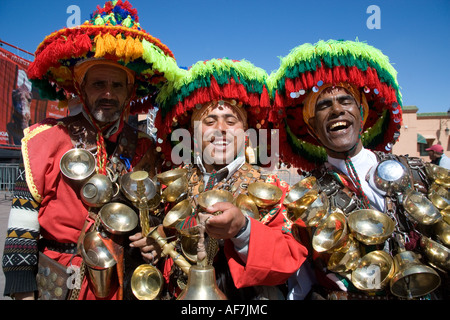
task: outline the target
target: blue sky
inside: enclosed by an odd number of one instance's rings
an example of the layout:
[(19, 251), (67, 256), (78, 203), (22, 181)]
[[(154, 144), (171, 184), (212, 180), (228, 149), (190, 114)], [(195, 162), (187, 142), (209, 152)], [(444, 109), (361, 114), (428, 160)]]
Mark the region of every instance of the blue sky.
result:
[[(280, 57), (286, 56), (293, 48), (306, 42), (314, 43), (320, 40), (339, 39), (364, 41), (382, 50), (389, 58), (398, 72), (398, 81), (402, 89), (403, 105), (416, 105), (420, 112), (445, 112), (450, 109), (450, 18), (450, 0), (394, 0), (312, 1), (290, 0), (168, 0), (161, 1), (143, 0), (131, 0), (132, 5), (138, 10), (141, 26), (152, 35), (158, 38), (172, 50), (179, 65), (187, 67), (200, 60), (219, 58), (246, 59), (270, 73), (279, 67)], [(30, 52), (34, 52), (39, 43), (49, 34), (66, 26), (67, 20), (72, 14), (66, 12), (69, 5), (77, 5), (81, 12), (81, 22), (87, 20), (97, 5), (104, 6), (102, 1), (72, 0), (10, 1), (0, 0), (0, 39)], [(380, 10), (380, 29), (368, 29), (366, 22), (373, 14), (365, 12), (370, 5), (376, 5)], [(8, 47), (4, 47), (25, 58), (33, 58)]]

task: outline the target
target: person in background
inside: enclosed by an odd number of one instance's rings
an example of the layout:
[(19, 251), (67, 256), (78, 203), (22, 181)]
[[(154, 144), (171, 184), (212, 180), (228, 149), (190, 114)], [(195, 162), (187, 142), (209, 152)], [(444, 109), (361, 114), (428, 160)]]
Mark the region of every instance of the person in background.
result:
[(424, 150), (426, 150), (427, 151), (430, 158), (431, 162), (432, 163), (447, 169), (450, 169), (450, 158), (445, 155), (442, 145), (438, 144), (434, 145)]

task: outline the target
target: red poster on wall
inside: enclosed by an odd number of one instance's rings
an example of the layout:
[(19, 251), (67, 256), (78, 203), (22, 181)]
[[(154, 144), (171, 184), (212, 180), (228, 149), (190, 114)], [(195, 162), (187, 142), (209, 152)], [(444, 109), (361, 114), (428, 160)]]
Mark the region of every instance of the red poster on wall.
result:
[(0, 148), (19, 149), (23, 135), (23, 130), (31, 125), (49, 117), (54, 118), (61, 118), (67, 116), (67, 110), (62, 110), (58, 109), (58, 102), (44, 99), (41, 99), (38, 90), (33, 88), (27, 76), (26, 71), (31, 62), (12, 53), (0, 47)]

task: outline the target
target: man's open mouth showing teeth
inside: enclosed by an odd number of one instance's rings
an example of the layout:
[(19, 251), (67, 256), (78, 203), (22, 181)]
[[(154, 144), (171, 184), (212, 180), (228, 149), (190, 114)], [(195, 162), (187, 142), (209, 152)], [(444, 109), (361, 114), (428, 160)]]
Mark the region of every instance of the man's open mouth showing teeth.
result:
[(225, 140), (216, 140), (212, 141), (212, 144), (216, 146), (225, 146), (229, 144), (229, 142)]
[(330, 125), (329, 128), (330, 131), (336, 131), (343, 130), (347, 129), (350, 125), (350, 123), (346, 121), (338, 121), (340, 122), (336, 122)]

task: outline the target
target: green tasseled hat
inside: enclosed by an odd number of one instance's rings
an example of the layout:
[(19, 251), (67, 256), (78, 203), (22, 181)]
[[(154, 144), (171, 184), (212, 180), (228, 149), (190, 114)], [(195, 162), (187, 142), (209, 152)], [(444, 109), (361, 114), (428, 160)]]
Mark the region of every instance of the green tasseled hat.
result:
[(321, 85), (345, 82), (356, 86), (365, 95), (369, 108), (369, 113), (363, 129), (362, 137), (363, 145), (369, 149), (390, 152), (393, 144), (398, 139), (402, 118), (402, 99), (397, 80), (397, 73), (385, 55), (379, 50), (363, 42), (355, 41), (330, 40), (320, 41), (313, 45), (308, 43), (296, 47), (285, 57), (281, 59), (280, 68), (271, 74), (267, 82), (274, 100), (270, 119), (276, 128), (280, 128), (280, 152), (282, 161), (304, 170), (310, 170), (327, 159), (325, 149), (308, 132), (307, 127), (303, 119), (303, 101), (309, 92), (317, 90)]
[(155, 126), (158, 128), (159, 146), (167, 156), (170, 152), (170, 133), (177, 128), (188, 128), (192, 110), (199, 107), (203, 104), (212, 101), (226, 100), (234, 99), (248, 112), (248, 127), (255, 127), (265, 123), (271, 105), (266, 82), (268, 75), (266, 71), (245, 60), (233, 60), (225, 58), (197, 62), (187, 70), (183, 70), (183, 76), (172, 82), (166, 84), (161, 90), (156, 100), (159, 108)]

